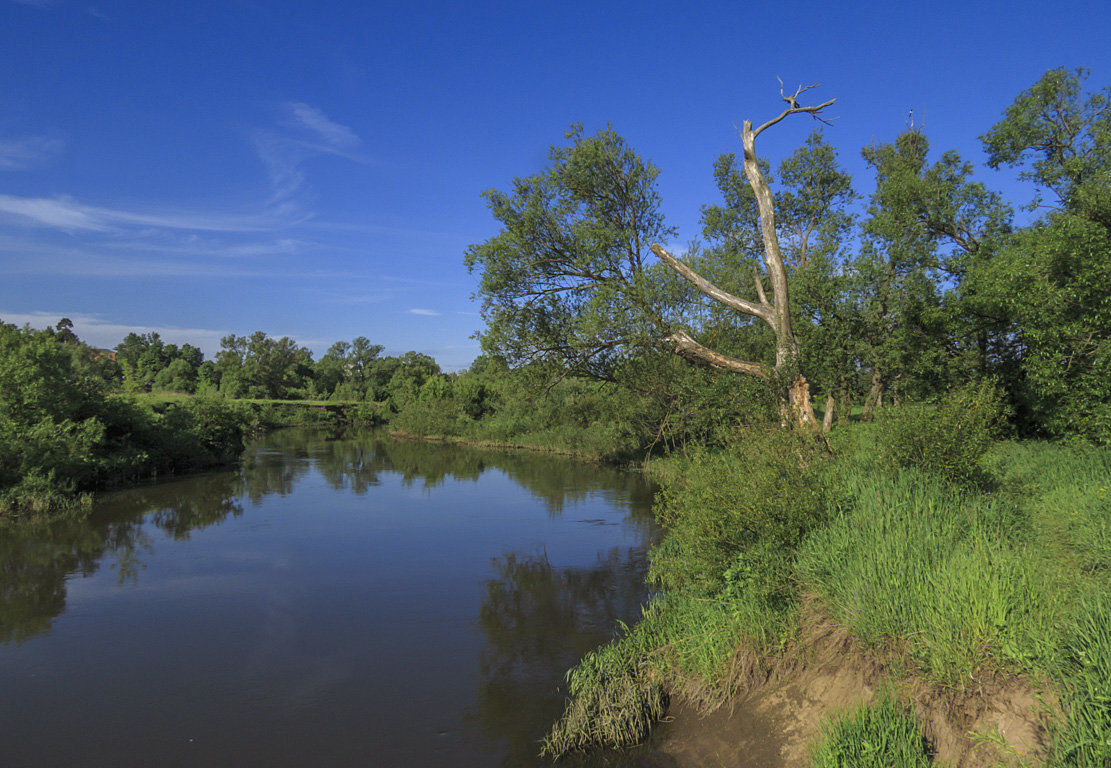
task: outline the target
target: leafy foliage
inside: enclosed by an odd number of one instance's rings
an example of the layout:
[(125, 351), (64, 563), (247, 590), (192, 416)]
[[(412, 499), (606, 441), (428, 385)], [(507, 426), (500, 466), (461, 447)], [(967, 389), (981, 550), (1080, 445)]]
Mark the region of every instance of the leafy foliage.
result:
[(0, 512), (44, 511), (69, 506), (74, 492), (159, 472), (190, 470), (229, 460), (239, 453), (248, 424), (242, 413), (225, 403), (197, 399), (169, 406), (161, 413), (112, 393), (90, 364), (91, 351), (73, 338), (0, 324)]
[(733, 450), (714, 452), (695, 450), (687, 460), (676, 462), (665, 476), (657, 519), (668, 531), (663, 543), (653, 552), (650, 579), (665, 589), (703, 596), (718, 596), (729, 582), (735, 587), (740, 581), (769, 601), (783, 600), (788, 581), (788, 572), (793, 551), (808, 531), (822, 522), (826, 509), (825, 491), (819, 469), (822, 460), (816, 443), (807, 436), (784, 430), (768, 429), (747, 434)]
[(481, 271), (480, 293), (487, 329), (482, 335), (484, 351), (502, 354), (511, 365), (540, 360), (557, 362), (605, 379), (627, 346), (658, 342), (663, 309), (652, 300), (654, 284), (646, 275), (649, 246), (675, 235), (664, 222), (655, 185), (658, 169), (638, 156), (610, 127), (588, 137), (577, 124), (566, 135), (570, 145), (550, 148), (550, 167), (540, 174), (514, 179), (512, 193), (491, 190), (485, 193), (489, 209), (504, 229), (494, 238), (466, 249), (467, 269)]
[(936, 475), (951, 483), (974, 483), (985, 479), (982, 461), (1007, 416), (998, 391), (990, 380), (953, 390), (934, 405), (906, 405), (886, 412), (880, 422), (880, 460), (892, 468), (917, 468)]

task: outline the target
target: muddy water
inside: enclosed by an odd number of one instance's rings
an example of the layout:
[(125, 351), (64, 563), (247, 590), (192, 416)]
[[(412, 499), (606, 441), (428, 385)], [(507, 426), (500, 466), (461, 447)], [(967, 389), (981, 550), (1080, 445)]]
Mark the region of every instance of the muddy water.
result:
[[(152, 484), (104, 496), (89, 522), (57, 524), (47, 531), (0, 533), (0, 762), (5, 766), (537, 766), (536, 742), (561, 708), (562, 675), (583, 653), (611, 637), (616, 620), (634, 620), (644, 599), (645, 552), (654, 534), (649, 512), (652, 490), (635, 475), (545, 456), (490, 452), (391, 440), (375, 432), (345, 436), (287, 429), (258, 442), (237, 469)], [(646, 750), (591, 758), (592, 765), (660, 765), (669, 762)]]

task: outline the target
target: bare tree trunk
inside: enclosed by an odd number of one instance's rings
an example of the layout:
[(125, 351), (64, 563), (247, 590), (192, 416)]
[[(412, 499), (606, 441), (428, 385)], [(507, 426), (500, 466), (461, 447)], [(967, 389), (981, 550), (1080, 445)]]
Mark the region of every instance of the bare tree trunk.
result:
[[(776, 339), (775, 373), (793, 376), (781, 394), (784, 424), (793, 423), (814, 431), (818, 429), (806, 378), (798, 371), (800, 356), (799, 344), (791, 326), (787, 272), (775, 226), (774, 197), (757, 161), (755, 139), (762, 132), (792, 114), (804, 113), (824, 122), (820, 112), (835, 102), (830, 100), (813, 107), (800, 107), (797, 97), (814, 86), (800, 86), (791, 97), (783, 93), (781, 81), (781, 96), (789, 106), (777, 116), (754, 129), (750, 120), (744, 120), (741, 135), (743, 147), (743, 168), (757, 203), (764, 250), (763, 261), (772, 289), (772, 301), (768, 300), (758, 269), (753, 270), (758, 303), (722, 291), (657, 244), (651, 247), (659, 259), (702, 293), (740, 313), (762, 319), (774, 330)], [(766, 365), (734, 359), (712, 351), (697, 342), (684, 332), (676, 330), (665, 338), (678, 355), (721, 369), (773, 379)]]
[(846, 423), (850, 421), (852, 406), (851, 396), (849, 392), (847, 383), (845, 379), (841, 378), (839, 385), (839, 402), (840, 406), (837, 418), (838, 423)]
[(871, 389), (866, 399), (861, 420), (865, 422), (871, 421), (873, 417), (875, 408), (882, 407), (885, 384), (884, 379), (878, 367), (874, 367), (873, 372)]
[(822, 424), (822, 431), (826, 433), (830, 432), (832, 428), (836, 401), (832, 393), (828, 393), (827, 397)]

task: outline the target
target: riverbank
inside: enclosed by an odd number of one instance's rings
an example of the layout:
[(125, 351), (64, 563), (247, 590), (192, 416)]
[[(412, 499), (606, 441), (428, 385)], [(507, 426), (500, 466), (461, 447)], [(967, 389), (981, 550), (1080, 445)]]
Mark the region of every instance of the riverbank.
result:
[(690, 764), (732, 764), (721, 745), (745, 741), (751, 718), (768, 722), (761, 747), (769, 766), (826, 766), (828, 755), (869, 740), (898, 745), (909, 765), (985, 766), (998, 764), (1103, 767), (1111, 755), (1111, 506), (1108, 499), (1111, 454), (1104, 448), (984, 441), (943, 422), (971, 416), (955, 407), (951, 413), (924, 412), (835, 432), (836, 459), (808, 455), (785, 435), (758, 437), (723, 453), (704, 452), (655, 466), (664, 488), (656, 510), (669, 535), (651, 554), (650, 579), (663, 591), (639, 622), (587, 657), (569, 676), (569, 707), (544, 744), (549, 754), (636, 743), (674, 712), (716, 715), (704, 723), (683, 715), (660, 732), (665, 752), (690, 756)]
[(974, 689), (939, 689), (905, 665), (905, 659), (896, 648), (880, 649), (865, 646), (824, 612), (816, 598), (807, 596), (800, 618), (800, 635), (787, 650), (746, 669), (744, 683), (725, 705), (708, 714), (681, 702), (673, 708), (653, 739), (654, 748), (672, 760), (676, 768), (695, 768), (708, 765), (741, 766), (748, 768), (808, 768), (827, 725), (850, 713), (871, 707), (885, 694), (907, 706), (920, 726), (921, 754), (931, 764), (983, 768), (1010, 764), (1043, 765), (1051, 749), (1053, 723), (1063, 715), (1051, 687), (1024, 676), (998, 673), (979, 679)]
[(464, 446), (469, 448), (499, 450), (516, 450), (572, 458), (578, 460), (606, 464), (619, 464), (623, 463), (614, 457), (601, 453), (568, 448), (555, 445), (483, 439), (455, 436), (416, 434), (398, 429), (388, 429), (387, 434), (396, 439)]

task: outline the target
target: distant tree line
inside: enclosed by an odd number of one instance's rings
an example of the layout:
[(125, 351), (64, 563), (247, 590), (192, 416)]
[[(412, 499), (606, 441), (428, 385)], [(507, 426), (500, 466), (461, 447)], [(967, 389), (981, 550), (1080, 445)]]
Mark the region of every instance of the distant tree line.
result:
[(221, 341), (221, 348), (213, 360), (206, 360), (199, 349), (187, 343), (180, 346), (163, 342), (158, 333), (139, 334), (131, 333), (115, 348), (115, 370), (110, 361), (102, 362), (107, 374), (129, 392), (175, 392), (189, 394), (218, 394), (231, 398), (288, 400), (293, 399), (356, 401), (389, 400), (400, 403), (417, 391), (428, 378), (441, 373), (439, 365), (429, 356), (412, 351), (400, 356), (381, 356), (384, 348), (361, 336), (351, 341), (337, 341), (315, 362), (311, 351), (288, 336), (275, 339), (260, 330), (248, 335), (227, 335)]

